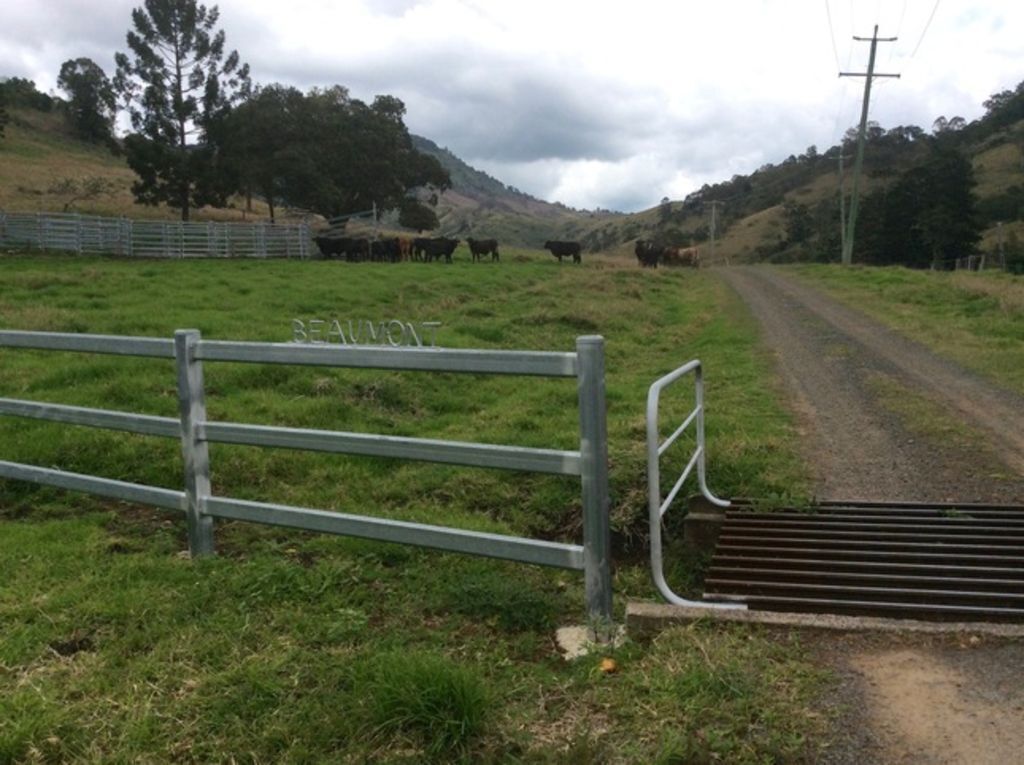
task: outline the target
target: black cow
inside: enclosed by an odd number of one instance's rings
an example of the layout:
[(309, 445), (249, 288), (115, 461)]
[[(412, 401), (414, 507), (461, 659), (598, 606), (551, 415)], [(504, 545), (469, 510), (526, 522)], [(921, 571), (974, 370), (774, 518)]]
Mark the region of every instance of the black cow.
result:
[(482, 260), (484, 255), (490, 254), (492, 261), (500, 261), (500, 256), (498, 250), (498, 243), (496, 239), (485, 239), (479, 240), (468, 237), (467, 241), (473, 261)]
[(398, 237), (376, 240), (371, 243), (371, 259), (378, 262), (398, 262), (400, 255), (400, 250)]
[(641, 267), (657, 268), (660, 259), (665, 248), (647, 240), (637, 240), (635, 247), (635, 253)]
[(314, 240), (322, 255), (327, 259), (340, 256), (345, 253), (345, 239), (332, 237), (316, 236)]
[(560, 264), (563, 257), (571, 256), (574, 263), (581, 263), (581, 248), (579, 243), (574, 241), (548, 241), (544, 243), (544, 248), (550, 251), (553, 256), (558, 258)]
[(422, 261), (426, 259), (426, 248), (431, 239), (426, 237), (417, 237), (412, 240), (411, 250), (412, 258), (417, 261)]
[(416, 242), (419, 242), (424, 257), (426, 261), (439, 260), (443, 255), (445, 262), (451, 263), (453, 253), (461, 240), (442, 237), (437, 238), (423, 239), (414, 240), (414, 252), (417, 246)]
[(348, 262), (361, 262), (369, 259), (371, 255), (371, 242), (365, 238), (348, 238), (345, 255)]

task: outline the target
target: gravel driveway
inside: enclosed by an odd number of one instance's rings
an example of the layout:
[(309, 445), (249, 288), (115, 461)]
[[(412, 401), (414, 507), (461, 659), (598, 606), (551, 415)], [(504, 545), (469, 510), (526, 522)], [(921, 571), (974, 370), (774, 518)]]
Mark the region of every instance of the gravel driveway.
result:
[[(816, 495), (821, 499), (857, 499), (1024, 503), (1024, 399), (993, 384), (864, 315), (775, 269), (761, 266), (724, 269), (719, 272), (746, 303), (762, 326), (766, 344), (776, 353), (778, 367), (804, 437), (804, 452), (816, 475)], [(881, 405), (878, 388), (881, 381), (924, 399), (977, 438), (930, 440), (905, 425), (899, 414)]]
[[(761, 325), (765, 344), (776, 354), (777, 368), (803, 437), (803, 452), (815, 477), (815, 494), (822, 499), (906, 500), (1024, 504), (1024, 399), (996, 386), (775, 268), (757, 266), (721, 269), (720, 275), (742, 298)], [(925, 642), (918, 638), (851, 635), (818, 640), (812, 650), (835, 671), (837, 682), (824, 704), (838, 712), (831, 745), (821, 760), (835, 765), (907, 763), (985, 765), (1024, 763), (1024, 697), (1019, 673), (1024, 663), (1024, 643), (994, 642), (963, 634)], [(948, 416), (952, 430), (924, 429), (881, 392), (923, 402), (924, 410)]]

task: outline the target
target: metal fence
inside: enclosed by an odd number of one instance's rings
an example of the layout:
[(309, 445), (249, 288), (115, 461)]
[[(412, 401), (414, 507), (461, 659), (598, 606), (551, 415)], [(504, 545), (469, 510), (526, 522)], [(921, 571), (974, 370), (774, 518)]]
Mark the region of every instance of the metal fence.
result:
[(250, 258), (281, 257), (288, 258), (308, 258), (311, 254), (311, 231), (306, 223), (289, 224), (158, 221), (103, 217), (64, 213), (0, 213), (0, 246), (76, 252), (80, 254), (112, 254), (126, 257), (187, 258), (241, 257)]
[[(0, 414), (32, 418), (180, 439), (184, 466), (184, 492), (0, 460), (0, 478), (27, 481), (185, 512), (191, 555), (202, 555), (214, 552), (213, 518), (224, 518), (374, 539), (584, 571), (587, 615), (595, 625), (610, 624), (612, 614), (604, 359), (604, 340), (597, 335), (577, 338), (575, 353), (424, 348), (385, 348), (203, 340), (197, 330), (178, 330), (172, 339), (12, 331), (0, 331), (0, 347), (82, 352), (175, 359), (180, 417), (173, 418), (20, 400), (0, 398)], [(221, 361), (416, 371), (567, 377), (577, 379), (581, 447), (572, 451), (207, 421), (202, 364)], [(582, 480), (583, 544), (567, 544), (212, 495), (208, 443), (214, 442), (407, 459), (481, 467), (577, 476)]]
[[(652, 575), (655, 585), (666, 600), (677, 605), (729, 609), (745, 609), (745, 604), (727, 603), (711, 603), (687, 600), (675, 594), (665, 580), (662, 547), (662, 520), (695, 467), (700, 491), (709, 502), (720, 507), (728, 507), (731, 503), (712, 494), (706, 482), (706, 451), (704, 417), (705, 410), (702, 366), (700, 360), (693, 360), (654, 382), (649, 388), (646, 418), (650, 544)], [(663, 390), (690, 373), (694, 374), (695, 392), (695, 406), (678, 428), (664, 441), (660, 441), (659, 416), (660, 398)], [(661, 489), (660, 458), (692, 424), (696, 426), (696, 447), (667, 497), (663, 501)]]

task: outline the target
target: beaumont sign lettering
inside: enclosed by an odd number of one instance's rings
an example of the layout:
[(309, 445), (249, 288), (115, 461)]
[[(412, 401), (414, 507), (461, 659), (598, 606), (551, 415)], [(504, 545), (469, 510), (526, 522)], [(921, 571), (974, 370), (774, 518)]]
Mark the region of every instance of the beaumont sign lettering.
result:
[(376, 322), (368, 320), (310, 319), (292, 319), (293, 342), (308, 344), (335, 344), (364, 346), (375, 345), (385, 345), (395, 347), (436, 347), (436, 330), (442, 323), (437, 321), (409, 322), (395, 319)]

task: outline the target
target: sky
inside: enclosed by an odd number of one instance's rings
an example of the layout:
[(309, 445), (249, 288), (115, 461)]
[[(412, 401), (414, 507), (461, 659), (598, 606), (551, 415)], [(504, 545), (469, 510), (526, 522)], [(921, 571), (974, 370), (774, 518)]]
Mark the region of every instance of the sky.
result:
[[(879, 78), (873, 81), (870, 117), (885, 127), (913, 124), (929, 129), (936, 116), (980, 118), (986, 97), (1024, 81), (1024, 3), (1019, 0), (744, 0), (619, 0), (220, 0), (220, 25), (258, 83), (278, 82), (303, 88), (341, 84), (366, 102), (378, 94), (396, 95), (406, 103), (408, 129), (445, 147), (470, 164), (534, 196), (578, 208), (635, 211), (656, 205), (662, 198), (681, 199), (694, 190), (802, 152), (813, 144), (823, 152), (859, 120), (865, 78), (839, 77), (837, 71), (865, 72), (871, 45), (851, 36), (870, 37), (876, 23), (881, 37), (899, 37), (896, 42), (878, 42), (876, 72), (900, 73), (900, 79)], [(53, 92), (62, 61), (89, 56), (112, 76), (114, 52), (124, 50), (131, 12), (142, 0), (5, 0), (0, 17), (0, 75), (32, 78), (41, 90)]]

